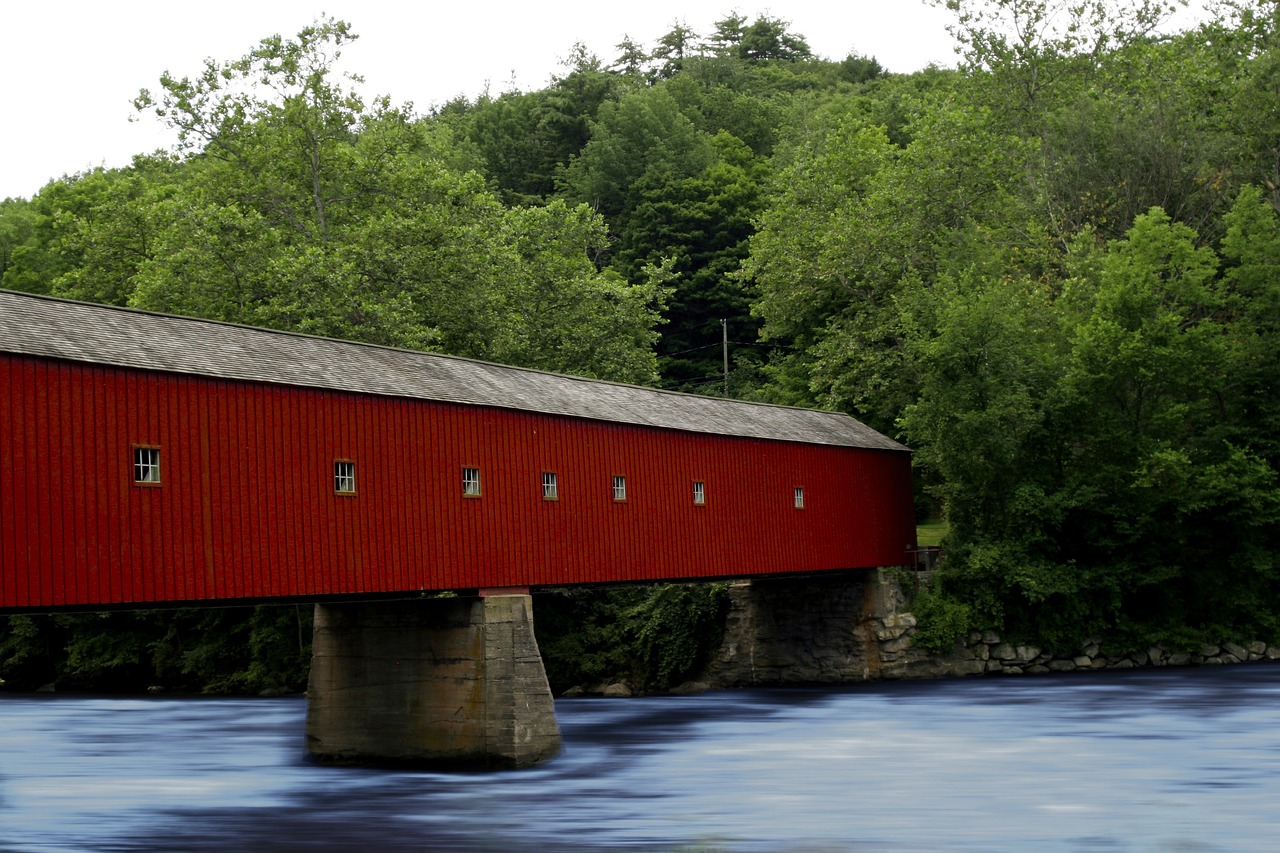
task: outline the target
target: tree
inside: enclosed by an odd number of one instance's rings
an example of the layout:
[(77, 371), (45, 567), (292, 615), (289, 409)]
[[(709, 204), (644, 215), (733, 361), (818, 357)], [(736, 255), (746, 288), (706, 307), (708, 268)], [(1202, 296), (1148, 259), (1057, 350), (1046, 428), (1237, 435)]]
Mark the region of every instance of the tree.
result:
[(865, 83), (885, 75), (886, 71), (874, 56), (867, 56), (850, 52), (840, 63), (840, 76), (848, 82), (856, 84)]
[(547, 138), (539, 124), (543, 104), (541, 93), (507, 92), (496, 98), (483, 97), (474, 104), (459, 105), (457, 114), (447, 111), (433, 117), (433, 123), (451, 128), (476, 150), (480, 161), (475, 169), (488, 177), (504, 201), (510, 204), (537, 203), (553, 192), (556, 172), (560, 164), (554, 141)]
[(1221, 252), (1224, 264), (1223, 287), (1227, 313), (1237, 334), (1231, 335), (1231, 365), (1227, 372), (1231, 380), (1233, 410), (1224, 422), (1232, 427), (1222, 439), (1247, 448), (1267, 460), (1273, 469), (1280, 470), (1280, 397), (1274, 390), (1280, 386), (1280, 365), (1274, 355), (1280, 349), (1280, 216), (1259, 187), (1244, 187), (1226, 217)]
[(735, 11), (714, 24), (714, 32), (708, 39), (708, 44), (711, 50), (715, 55), (725, 57), (729, 56), (738, 57), (739, 49), (747, 29), (748, 19)]
[[(997, 280), (973, 272), (944, 276), (932, 287), (919, 287), (902, 296), (904, 353), (919, 384), (919, 399), (903, 408), (899, 427), (917, 450), (917, 466), (925, 472), (927, 487), (942, 506), (951, 525), (946, 569), (935, 590), (963, 603), (976, 624), (1016, 633), (1022, 614), (1049, 601), (1072, 621), (1082, 616), (1070, 606), (1079, 590), (1076, 569), (1046, 552), (1057, 518), (1052, 500), (1058, 467), (1050, 463), (1053, 393), (1065, 353), (1063, 334), (1045, 286), (1027, 279)], [(1046, 624), (1046, 635), (1059, 626)]]
[[(639, 382), (654, 381), (653, 330), (664, 293), (662, 271), (645, 272), (629, 285), (595, 269), (590, 256), (603, 244), (602, 225), (586, 208), (554, 204), (540, 212), (506, 209), (477, 174), (457, 171), (439, 139), (450, 127), (423, 123), (380, 98), (368, 108), (355, 93), (333, 82), (332, 61), (352, 37), (347, 25), (330, 19), (303, 30), (296, 40), (268, 38), (242, 60), (220, 65), (209, 61), (204, 75), (195, 81), (164, 76), (158, 100), (144, 92), (138, 102), (178, 127), (188, 151), (179, 188), (149, 208), (153, 220), (164, 224), (130, 281), (133, 305), (393, 345), (437, 349), (461, 355)], [(526, 113), (543, 136), (570, 150), (584, 142), (585, 115), (608, 95), (611, 78), (585, 50), (577, 49), (572, 62), (574, 70), (550, 88)], [(560, 156), (544, 146), (542, 158)]]
[(43, 243), (59, 260), (46, 269), (46, 290), (54, 295), (118, 305), (127, 304), (132, 293), (134, 277), (153, 252), (156, 235), (165, 225), (154, 216), (154, 206), (173, 192), (172, 163), (162, 158), (138, 158), (132, 168), (112, 170), (99, 169), (45, 186), (37, 198), (50, 211)]
[(610, 267), (635, 284), (645, 280), (647, 269), (667, 263), (675, 278), (659, 349), (666, 384), (700, 391), (711, 377), (721, 376), (721, 319), (731, 321), (737, 339), (753, 343), (758, 324), (749, 313), (750, 295), (743, 280), (734, 274), (747, 252), (747, 241), (754, 230), (753, 218), (761, 208), (768, 165), (735, 135), (715, 126), (726, 122), (755, 131), (760, 113), (748, 108), (749, 97), (738, 98), (724, 88), (704, 90), (678, 79), (627, 94), (618, 104), (602, 108), (592, 140), (566, 171), (566, 188), (577, 198), (590, 203), (607, 217), (616, 239), (606, 260)]
[(629, 92), (617, 102), (603, 104), (593, 127), (592, 138), (568, 166), (564, 175), (564, 186), (571, 197), (589, 204), (610, 220), (624, 213), (632, 204), (633, 187), (648, 172), (664, 172), (677, 177), (687, 177), (698, 173), (710, 162), (712, 155), (705, 138), (664, 87)]
[(650, 71), (652, 58), (648, 52), (628, 35), (624, 35), (622, 42), (614, 46), (619, 55), (609, 67), (613, 71), (626, 76), (637, 78), (644, 78)]
[(758, 63), (777, 61), (785, 62), (803, 60), (812, 58), (812, 52), (803, 36), (788, 32), (789, 22), (762, 14), (744, 30), (738, 46), (738, 56), (747, 62)]
[(1280, 79), (1280, 6), (1270, 0), (1225, 0), (1216, 6), (1217, 18), (1205, 25), (1199, 34), (1201, 41), (1217, 46), (1237, 62), (1228, 64), (1229, 73), (1216, 93), (1219, 102), (1229, 106), (1227, 123), (1240, 146), (1241, 171), (1246, 181), (1267, 188), (1271, 205), (1280, 212), (1280, 136), (1272, 96)]
[(672, 23), (672, 29), (659, 38), (657, 45), (650, 56), (657, 67), (657, 79), (668, 79), (679, 73), (684, 67), (686, 59), (693, 55), (697, 44), (698, 34), (678, 20)]
[(620, 233), (612, 265), (629, 279), (665, 258), (670, 259), (676, 282), (658, 352), (663, 360), (663, 375), (668, 385), (703, 391), (709, 379), (721, 374), (721, 319), (730, 320), (736, 340), (755, 341), (757, 322), (749, 315), (750, 295), (734, 274), (747, 253), (747, 241), (753, 231), (752, 219), (760, 209), (767, 167), (739, 140), (723, 130), (709, 141), (716, 158), (697, 175), (683, 176), (664, 170), (649, 171), (632, 186), (630, 207), (615, 220)]
[(513, 209), (505, 214), (507, 230), (514, 235), (512, 273), (502, 289), (506, 310), (497, 340), (484, 346), (487, 358), (553, 371), (640, 384), (657, 382), (657, 361), (652, 349), (658, 338), (656, 327), (668, 296), (669, 269), (660, 263), (645, 266), (633, 283), (610, 271), (598, 271), (589, 257), (603, 250), (607, 238), (604, 222), (585, 205), (573, 206), (558, 200), (542, 208)]
[[(1124, 239), (1099, 246), (1088, 233), (1073, 245), (1072, 277), (1051, 288), (1014, 284), (1019, 298), (987, 297), (1009, 287), (976, 281), (952, 292), (936, 291), (912, 302), (926, 308), (909, 327), (908, 352), (921, 375), (921, 398), (903, 414), (904, 429), (925, 463), (934, 469), (954, 527), (942, 588), (968, 608), (976, 623), (1064, 650), (1103, 631), (1120, 641), (1142, 644), (1199, 628), (1214, 636), (1280, 630), (1272, 605), (1280, 589), (1280, 567), (1272, 554), (1280, 512), (1280, 477), (1267, 455), (1269, 425), (1241, 422), (1235, 378), (1249, 324), (1241, 325), (1212, 249), (1197, 245), (1195, 232), (1156, 209), (1138, 218)], [(1259, 194), (1244, 197), (1232, 224), (1253, 233), (1276, 227), (1258, 219)]]
[(969, 71), (988, 73), (995, 102), (1009, 103), (1014, 111), (1034, 112), (1045, 92), (1052, 89), (1059, 80), (1080, 70), (1096, 69), (1109, 52), (1149, 36), (1183, 0), (1087, 0), (1078, 3), (1067, 0), (930, 0), (956, 13), (956, 22), (948, 29), (959, 43), (958, 49)]
[(788, 379), (787, 399), (814, 402), (856, 414), (878, 428), (893, 433), (895, 416), (917, 396), (917, 381), (902, 359), (898, 296), (903, 287), (933, 286), (943, 274), (957, 275), (971, 269), (994, 275), (1037, 274), (1045, 262), (1044, 236), (1028, 203), (1026, 171), (1033, 148), (1013, 137), (993, 131), (985, 115), (945, 104), (919, 118), (911, 128), (912, 142), (898, 151), (882, 129), (842, 122), (784, 173), (775, 203), (763, 214), (742, 274), (755, 282), (759, 295), (753, 310), (764, 320), (763, 336), (789, 343), (802, 353), (804, 392)]
[(578, 44), (566, 65), (571, 69), (568, 74), (554, 78), (550, 86), (540, 91), (506, 93), (495, 99), (481, 98), (462, 118), (449, 121), (470, 142), (476, 146), (484, 162), (484, 171), (495, 183), (504, 201), (510, 204), (542, 204), (554, 195), (559, 174), (573, 156), (577, 155), (590, 139), (592, 123), (602, 103), (615, 101), (624, 86), (624, 77), (601, 69), (599, 60)]
[(0, 202), (0, 285), (10, 289), (34, 292), (44, 292), (47, 288), (46, 275), (42, 275), (40, 269), (48, 259), (42, 255), (38, 234), (42, 227), (42, 218), (32, 201), (21, 199), (7, 198)]
[[(158, 101), (144, 88), (134, 103), (139, 111), (151, 111), (178, 132), (180, 148), (229, 165), (221, 177), (230, 185), (236, 201), (257, 207), (276, 224), (321, 241), (351, 202), (376, 190), (373, 186), (356, 186), (342, 181), (342, 163), (359, 131), (361, 122), (372, 118), (407, 121), (407, 112), (381, 99), (369, 114), (361, 97), (353, 90), (332, 81), (333, 64), (341, 55), (341, 47), (356, 38), (347, 23), (328, 18), (302, 29), (294, 41), (271, 35), (240, 60), (220, 64), (208, 59), (203, 74), (194, 81), (165, 74), (161, 78), (162, 92)], [(361, 82), (357, 76), (347, 76), (352, 83)]]

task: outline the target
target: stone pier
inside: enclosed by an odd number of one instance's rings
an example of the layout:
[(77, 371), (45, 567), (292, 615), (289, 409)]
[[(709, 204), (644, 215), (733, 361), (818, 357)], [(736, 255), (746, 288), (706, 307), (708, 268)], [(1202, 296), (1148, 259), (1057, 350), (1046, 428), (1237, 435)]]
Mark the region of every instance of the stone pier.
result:
[(306, 736), (310, 755), (326, 763), (481, 769), (525, 767), (543, 761), (558, 752), (561, 742), (550, 690), (534, 635), (530, 595), (497, 594), (478, 598), (450, 598), (316, 605)]
[(723, 643), (699, 679), (715, 687), (734, 687), (818, 683), (846, 683), (883, 678), (878, 632), (885, 618), (891, 618), (901, 598), (896, 585), (880, 571), (865, 571), (791, 578), (754, 579), (733, 584), (730, 589), (730, 606)]

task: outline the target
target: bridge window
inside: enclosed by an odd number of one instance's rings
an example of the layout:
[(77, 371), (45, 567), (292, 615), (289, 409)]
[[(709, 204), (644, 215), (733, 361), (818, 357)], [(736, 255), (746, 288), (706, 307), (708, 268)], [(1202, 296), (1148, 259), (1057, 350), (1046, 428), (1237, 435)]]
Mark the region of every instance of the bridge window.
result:
[(542, 472), (542, 495), (543, 499), (553, 501), (558, 500), (558, 489), (557, 474), (553, 472)]
[(613, 501), (618, 502), (625, 502), (627, 498), (626, 476), (614, 475), (612, 478)]
[(152, 446), (141, 446), (133, 448), (134, 483), (138, 485), (159, 485), (161, 481), (160, 456), (160, 448)]
[(348, 460), (335, 460), (334, 465), (334, 492), (343, 495), (352, 495), (356, 494), (355, 475), (355, 462)]
[(473, 467), (464, 467), (462, 470), (462, 493), (464, 497), (481, 497), (481, 492), (480, 469)]
[(804, 509), (804, 487), (794, 487), (794, 503), (796, 509)]
[(693, 503), (696, 505), (705, 505), (705, 485), (703, 481), (693, 481)]

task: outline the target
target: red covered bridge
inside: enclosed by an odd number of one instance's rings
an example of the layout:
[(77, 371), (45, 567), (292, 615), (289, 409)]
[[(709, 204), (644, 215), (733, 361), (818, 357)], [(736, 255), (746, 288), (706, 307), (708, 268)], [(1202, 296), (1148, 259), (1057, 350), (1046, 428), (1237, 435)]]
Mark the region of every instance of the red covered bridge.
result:
[(909, 461), (905, 448), (845, 415), (684, 395), (415, 352), (9, 293), (0, 297), (0, 608), (29, 608), (337, 596), (804, 572), (902, 564), (914, 542)]
[(346, 600), (428, 592), (817, 572), (906, 563), (915, 542), (908, 450), (846, 415), (679, 394), (429, 354), (0, 291), (0, 610), (281, 599)]

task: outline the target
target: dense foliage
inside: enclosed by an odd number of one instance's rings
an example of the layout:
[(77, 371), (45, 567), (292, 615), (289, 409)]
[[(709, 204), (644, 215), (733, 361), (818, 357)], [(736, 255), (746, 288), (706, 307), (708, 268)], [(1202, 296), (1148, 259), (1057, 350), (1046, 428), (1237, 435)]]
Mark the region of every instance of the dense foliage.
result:
[(60, 690), (104, 692), (137, 692), (148, 689), (219, 693), (295, 692), (305, 688), (310, 662), (312, 607), (302, 605), (131, 611), (90, 614), (25, 615), (8, 617), (0, 638), (0, 669), (10, 689), (35, 689), (53, 683)]
[(721, 582), (689, 585), (666, 584), (653, 587), (553, 590), (538, 594), (535, 600), (537, 637), (552, 688), (557, 693), (576, 685), (598, 686), (608, 681), (622, 680), (645, 690), (665, 690), (696, 676), (709, 660), (722, 639), (728, 604), (727, 586)]
[[(611, 63), (580, 46), (546, 89), (451, 101), (425, 117), (383, 99), (365, 100), (333, 71), (338, 49), (355, 35), (330, 19), (189, 79), (168, 75), (136, 104), (180, 131), (179, 150), (52, 181), (32, 199), (0, 201), (0, 283), (7, 287), (366, 340), (641, 383), (845, 410), (913, 446), (922, 504), (948, 518), (947, 559), (920, 608), (936, 645), (958, 631), (983, 628), (1064, 650), (1091, 634), (1136, 646), (1238, 637), (1280, 639), (1280, 220), (1280, 6), (1273, 0), (1222, 2), (1205, 22), (1184, 33), (1159, 34), (1168, 6), (1155, 0), (937, 0), (954, 11), (961, 67), (892, 75), (871, 57), (818, 58), (784, 20), (729, 15), (705, 35), (678, 24), (648, 48), (624, 37)], [(545, 605), (547, 663), (559, 685), (623, 674), (653, 685), (685, 676), (704, 650), (719, 603), (683, 588), (562, 594)], [(59, 647), (75, 649), (62, 677), (85, 685), (104, 662), (156, 661), (155, 672), (199, 672), (200, 646), (127, 639), (156, 617), (113, 615), (105, 622), (119, 637), (95, 642), (69, 617), (11, 619), (0, 664), (6, 678)], [(244, 689), (297, 682), (279, 650), (280, 677), (255, 675), (244, 655), (204, 683)], [(280, 633), (261, 647), (285, 649), (289, 615), (210, 626), (235, 638)], [(722, 319), (731, 338), (730, 376), (721, 375)], [(204, 617), (183, 615), (184, 637)]]

